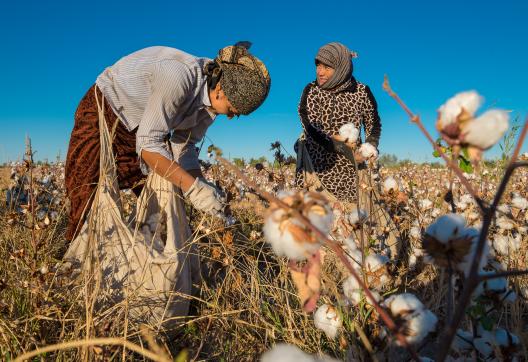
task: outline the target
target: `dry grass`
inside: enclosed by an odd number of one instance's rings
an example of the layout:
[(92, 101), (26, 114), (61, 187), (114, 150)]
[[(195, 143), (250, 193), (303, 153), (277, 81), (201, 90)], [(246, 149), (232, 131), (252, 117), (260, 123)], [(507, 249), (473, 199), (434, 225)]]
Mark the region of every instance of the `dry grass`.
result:
[[(127, 332), (129, 342), (152, 349), (161, 348), (173, 358), (218, 361), (255, 361), (262, 352), (281, 341), (297, 345), (307, 352), (323, 352), (343, 360), (394, 360), (405, 359), (401, 351), (392, 349), (377, 336), (380, 331), (380, 323), (371, 309), (364, 305), (357, 308), (349, 306), (340, 292), (342, 280), (347, 276), (341, 264), (331, 252), (326, 252), (323, 274), (322, 300), (337, 305), (344, 317), (344, 332), (341, 338), (330, 342), (321, 331), (314, 328), (312, 316), (302, 312), (284, 260), (275, 257), (259, 233), (262, 220), (260, 215), (265, 206), (255, 196), (234, 204), (233, 212), (239, 223), (226, 229), (209, 219), (191, 213), (194, 241), (199, 245), (203, 280), (201, 290), (192, 303), (191, 316), (169, 335), (157, 336), (156, 344), (132, 330)], [(59, 263), (66, 247), (63, 237), (66, 221), (64, 213), (48, 228), (37, 231), (33, 240), (32, 231), (22, 224), (8, 225), (7, 211), (3, 206), (0, 212), (0, 359), (8, 360), (39, 347), (86, 338), (86, 314), (81, 288), (56, 275), (55, 265)], [(412, 291), (442, 320), (445, 315), (446, 275), (430, 265), (411, 271), (407, 269), (407, 255), (404, 251), (399, 260), (392, 262), (390, 272), (394, 279), (386, 293)], [(122, 344), (106, 345), (102, 344), (46, 352), (43, 356), (45, 360), (138, 360), (146, 357), (140, 353), (123, 348)], [(527, 306), (522, 299), (498, 313), (499, 323), (526, 340)], [(95, 331), (92, 336), (99, 338), (122, 337), (124, 332), (123, 316), (104, 313), (105, 318), (94, 318)], [(526, 268), (526, 237), (518, 254), (509, 258), (513, 267)], [(419, 211), (411, 209), (401, 222), (404, 235)], [(420, 353), (427, 353), (434, 348), (434, 334), (422, 347)], [(416, 183), (424, 182), (427, 188), (426, 172), (420, 172)], [(5, 178), (9, 171), (2, 169)], [(0, 185), (8, 184), (0, 178)]]

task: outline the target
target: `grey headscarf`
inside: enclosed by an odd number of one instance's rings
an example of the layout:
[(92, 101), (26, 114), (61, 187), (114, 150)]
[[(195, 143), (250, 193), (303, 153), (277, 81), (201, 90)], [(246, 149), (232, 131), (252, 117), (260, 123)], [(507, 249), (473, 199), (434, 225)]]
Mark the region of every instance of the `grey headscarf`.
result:
[(353, 69), (352, 61), (353, 53), (343, 44), (337, 42), (333, 42), (325, 45), (320, 48), (316, 56), (315, 60), (331, 67), (335, 70), (333, 76), (320, 86), (322, 89), (329, 90), (334, 88), (342, 84), (351, 78)]

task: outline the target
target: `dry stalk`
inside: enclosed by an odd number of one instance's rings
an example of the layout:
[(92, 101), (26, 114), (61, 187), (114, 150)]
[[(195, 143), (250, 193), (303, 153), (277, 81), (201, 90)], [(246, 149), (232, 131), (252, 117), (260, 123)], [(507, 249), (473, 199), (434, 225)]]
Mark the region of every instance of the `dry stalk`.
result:
[(328, 238), (306, 218), (296, 210), (292, 208), (273, 195), (259, 188), (255, 183), (250, 180), (237, 168), (224, 158), (217, 156), (217, 160), (223, 165), (232, 171), (245, 183), (252, 188), (269, 202), (277, 204), (280, 207), (289, 212), (299, 221), (313, 232), (318, 239), (322, 241), (334, 251), (340, 260), (359, 284), (364, 293), (376, 310), (380, 317), (391, 332), (397, 339), (408, 351), (416, 361), (420, 361), (419, 357), (411, 346), (407, 342), (405, 338), (397, 329), (396, 323), (392, 319), (382, 307), (378, 303), (362, 279), (357, 273), (345, 255), (341, 247), (334, 241)]
[(122, 338), (96, 338), (84, 340), (73, 341), (50, 345), (42, 348), (37, 348), (37, 349), (23, 354), (17, 357), (13, 362), (21, 362), (42, 354), (54, 351), (71, 349), (74, 348), (101, 345), (119, 345), (135, 352), (151, 360), (161, 362), (167, 362), (172, 361), (163, 355), (159, 355), (151, 351), (141, 347)]

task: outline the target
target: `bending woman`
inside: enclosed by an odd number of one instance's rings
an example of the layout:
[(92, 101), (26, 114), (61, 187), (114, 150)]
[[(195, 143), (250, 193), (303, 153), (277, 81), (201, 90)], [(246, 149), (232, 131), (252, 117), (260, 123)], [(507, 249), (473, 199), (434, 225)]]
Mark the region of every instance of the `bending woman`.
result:
[[(334, 145), (332, 136), (337, 135), (341, 127), (348, 123), (353, 123), (358, 130), (363, 129), (366, 142), (377, 148), (381, 131), (381, 125), (376, 102), (373, 95), (368, 86), (357, 81), (353, 76), (352, 52), (345, 46), (336, 42), (327, 44), (320, 48), (315, 58), (316, 72), (316, 80), (308, 84), (303, 91), (299, 107), (299, 113), (304, 132), (296, 145), (296, 149), (298, 156), (296, 175), (296, 183), (298, 187), (321, 191), (332, 201), (355, 202), (357, 197), (356, 172), (354, 161), (339, 152)], [(366, 160), (357, 152), (355, 158), (356, 162), (361, 163)]]
[[(194, 207), (202, 211), (214, 214), (221, 213), (224, 207), (223, 202), (215, 186), (205, 181), (201, 173), (195, 144), (203, 138), (207, 129), (220, 113), (232, 118), (241, 114), (247, 115), (259, 107), (267, 97), (270, 86), (270, 78), (267, 69), (261, 61), (248, 52), (249, 44), (245, 42), (221, 49), (215, 59), (197, 57), (176, 49), (158, 46), (143, 49), (124, 57), (103, 72), (82, 99), (75, 114), (75, 122), (68, 149), (65, 172), (66, 191), (70, 201), (70, 215), (66, 239), (72, 241), (80, 230), (90, 207), (99, 178), (99, 166), (100, 148), (97, 105), (95, 91), (98, 98), (104, 97), (104, 111), (109, 130), (113, 131), (113, 151), (115, 156), (119, 188), (132, 188), (137, 195), (141, 191), (140, 181), (152, 170), (166, 178), (182, 190)], [(167, 142), (171, 139), (173, 154)]]

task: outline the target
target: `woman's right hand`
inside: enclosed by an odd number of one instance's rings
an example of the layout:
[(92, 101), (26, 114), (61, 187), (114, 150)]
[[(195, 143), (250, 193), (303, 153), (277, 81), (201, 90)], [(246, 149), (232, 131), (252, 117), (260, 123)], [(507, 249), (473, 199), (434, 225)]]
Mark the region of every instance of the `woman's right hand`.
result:
[(220, 191), (212, 184), (201, 178), (196, 178), (194, 182), (189, 189), (185, 192), (184, 196), (188, 198), (192, 205), (199, 210), (214, 215), (222, 215), (225, 208), (225, 201)]

